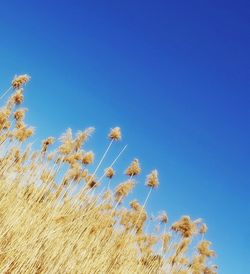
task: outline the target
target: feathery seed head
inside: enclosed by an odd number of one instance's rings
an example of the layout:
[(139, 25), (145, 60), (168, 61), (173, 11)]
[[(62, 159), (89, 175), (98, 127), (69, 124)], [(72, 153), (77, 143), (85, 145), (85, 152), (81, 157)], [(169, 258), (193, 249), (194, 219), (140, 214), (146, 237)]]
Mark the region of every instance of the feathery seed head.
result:
[(160, 213), (160, 215), (156, 218), (161, 222), (159, 223), (163, 223), (166, 224), (168, 221), (168, 217), (166, 213), (167, 212), (164, 212)]
[(66, 173), (64, 178), (65, 184), (66, 186), (68, 182), (71, 181), (71, 180), (79, 183), (81, 181), (82, 177), (82, 170), (80, 165), (76, 165), (72, 167), (66, 172), (68, 173)]
[(104, 173), (105, 171), (105, 176), (110, 179), (115, 175), (115, 171), (114, 170), (112, 167), (108, 167), (107, 169), (105, 169)]
[(0, 130), (3, 129), (5, 129), (7, 126), (8, 128), (9, 122), (10, 111), (6, 108), (4, 108), (0, 110)]
[(138, 202), (137, 200), (134, 200), (130, 202), (130, 205), (133, 210), (138, 211), (142, 209), (142, 207)]
[(69, 128), (68, 128), (65, 133), (63, 133), (59, 139), (59, 140), (62, 144), (61, 145), (58, 149), (58, 151), (62, 154), (66, 155), (72, 152), (74, 148), (74, 143), (72, 134), (72, 130)]
[(74, 141), (75, 151), (79, 150), (82, 146), (84, 144), (94, 131), (94, 127), (90, 127), (88, 128), (83, 131), (78, 131), (78, 132)]
[(135, 185), (135, 182), (133, 180), (129, 180), (127, 181), (122, 183), (117, 186), (115, 192), (115, 199), (118, 203), (122, 203), (120, 202), (131, 192)]
[(17, 121), (22, 121), (24, 118), (25, 114), (27, 110), (26, 108), (22, 108), (24, 109), (19, 109), (14, 112), (14, 119)]
[(158, 174), (157, 170), (153, 170), (147, 177), (146, 184), (148, 187), (154, 188), (158, 186), (159, 185)]
[(32, 127), (27, 127), (24, 125), (23, 124), (20, 128), (16, 129), (15, 128), (14, 135), (14, 136), (18, 141), (23, 142), (25, 141), (34, 134), (34, 128)]
[(184, 238), (188, 238), (195, 234), (196, 232), (196, 224), (193, 222), (191, 220), (189, 216), (183, 216), (180, 220), (174, 223), (171, 228), (173, 231), (181, 233)]
[(84, 153), (83, 156), (81, 160), (84, 165), (88, 165), (93, 163), (94, 159), (94, 153), (91, 151)]
[(13, 80), (12, 81), (12, 86), (14, 89), (18, 89), (19, 88), (23, 85), (27, 83), (30, 79), (32, 77), (28, 76), (30, 75), (24, 74), (23, 75), (15, 76)]
[(87, 184), (88, 188), (92, 189), (97, 187), (101, 184), (100, 183), (96, 181), (96, 179), (92, 176), (94, 175), (88, 175), (84, 178)]
[(205, 255), (203, 256), (210, 257), (215, 256), (215, 252), (214, 251), (209, 249), (209, 248), (211, 244), (211, 242), (206, 240), (201, 241), (198, 245), (197, 248), (197, 249), (200, 255)]
[(109, 134), (108, 136), (110, 140), (112, 140), (117, 141), (121, 139), (122, 135), (121, 136), (121, 131), (120, 127), (116, 127), (111, 129)]
[(24, 99), (23, 91), (22, 87), (21, 89), (19, 89), (12, 95), (11, 100), (14, 104), (18, 105), (22, 103)]
[(110, 140), (118, 141), (121, 140), (122, 136), (121, 129), (118, 127), (114, 127), (116, 128), (111, 128), (111, 129), (108, 136)]
[(131, 176), (135, 176), (139, 174), (140, 174), (141, 170), (139, 163), (139, 160), (138, 159), (134, 159), (129, 166), (125, 172), (126, 175)]
[(199, 233), (201, 234), (205, 234), (206, 233), (208, 229), (206, 224), (204, 223), (203, 223), (200, 228)]
[(209, 267), (205, 267), (204, 270), (204, 274), (217, 274), (217, 267), (218, 269), (217, 265), (213, 265)]
[(48, 137), (47, 139), (43, 140), (42, 145), (42, 152), (45, 153), (47, 151), (48, 147), (48, 146), (53, 144), (55, 139), (54, 137)]

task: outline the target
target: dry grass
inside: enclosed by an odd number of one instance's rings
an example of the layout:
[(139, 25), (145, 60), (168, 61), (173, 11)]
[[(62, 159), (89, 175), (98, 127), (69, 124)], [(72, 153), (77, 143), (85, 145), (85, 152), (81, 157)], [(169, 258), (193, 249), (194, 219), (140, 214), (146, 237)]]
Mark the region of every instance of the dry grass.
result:
[[(180, 273), (207, 274), (216, 273), (216, 266), (211, 265), (210, 258), (214, 256), (214, 252), (209, 248), (210, 243), (203, 238), (207, 228), (200, 220), (191, 220), (188, 216), (184, 216), (172, 225), (168, 223), (168, 218), (165, 212), (161, 213), (155, 220), (149, 220), (145, 208), (152, 189), (159, 185), (157, 170), (152, 171), (147, 177), (146, 184), (149, 190), (146, 200), (141, 204), (135, 200), (131, 201), (129, 206), (123, 207), (122, 203), (135, 186), (136, 177), (141, 171), (139, 162), (136, 158), (125, 171), (127, 179), (110, 190), (107, 181), (111, 180), (114, 186), (115, 171), (113, 167), (122, 152), (118, 156), (111, 165), (107, 167), (100, 178), (95, 177), (112, 145), (121, 139), (121, 130), (117, 127), (111, 130), (108, 135), (110, 142), (101, 160), (95, 165), (93, 152), (83, 150), (84, 144), (95, 129), (91, 128), (78, 132), (74, 137), (70, 128), (59, 138), (60, 144), (56, 146), (54, 138), (50, 137), (43, 141), (39, 151), (35, 151), (27, 139), (33, 135), (34, 129), (23, 122), (27, 110), (19, 107), (24, 98), (24, 86), (30, 79), (26, 74), (14, 78), (11, 88), (2, 94), (1, 98), (12, 90), (12, 94), (0, 111), (0, 273), (50, 273), (116, 273)], [(146, 232), (145, 227), (150, 223), (159, 225), (157, 229)], [(90, 173), (88, 165), (94, 166), (94, 172)], [(102, 185), (105, 179), (106, 187)]]

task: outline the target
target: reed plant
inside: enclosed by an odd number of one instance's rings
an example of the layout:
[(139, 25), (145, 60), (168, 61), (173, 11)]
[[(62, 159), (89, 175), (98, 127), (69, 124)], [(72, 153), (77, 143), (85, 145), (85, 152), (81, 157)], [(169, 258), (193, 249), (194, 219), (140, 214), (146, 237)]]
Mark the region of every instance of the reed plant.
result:
[[(134, 159), (124, 172), (124, 181), (117, 183), (115, 165), (126, 148), (126, 145), (109, 166), (103, 167), (107, 155), (112, 148), (122, 137), (121, 129), (115, 126), (108, 134), (109, 142), (105, 151), (100, 160), (96, 164), (94, 153), (85, 149), (85, 144), (95, 130), (91, 127), (73, 134), (70, 128), (59, 138), (49, 137), (42, 141), (39, 150), (32, 147), (34, 128), (25, 124), (25, 116), (28, 110), (21, 107), (24, 100), (24, 89), (30, 78), (27, 74), (14, 77), (10, 87), (0, 97), (3, 101), (8, 93), (10, 96), (0, 110), (0, 273), (30, 274), (47, 273), (51, 274), (80, 273), (127, 274), (131, 273), (212, 274), (217, 273), (217, 267), (211, 263), (216, 253), (210, 249), (211, 242), (205, 239), (207, 227), (201, 219), (193, 220), (188, 216), (183, 216), (173, 224), (169, 224), (167, 213), (161, 212), (155, 219), (149, 218), (146, 208), (154, 189), (159, 186), (159, 178), (157, 170), (150, 171), (145, 181), (148, 192), (145, 200), (140, 203), (133, 198), (128, 204), (123, 202), (128, 200), (141, 172), (139, 159)], [(150, 224), (156, 224), (156, 229), (145, 229)]]

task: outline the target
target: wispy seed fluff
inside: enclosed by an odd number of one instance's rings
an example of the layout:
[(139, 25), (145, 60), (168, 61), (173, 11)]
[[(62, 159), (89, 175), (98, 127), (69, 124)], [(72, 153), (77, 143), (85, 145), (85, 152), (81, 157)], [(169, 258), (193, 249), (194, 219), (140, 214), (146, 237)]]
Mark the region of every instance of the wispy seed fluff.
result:
[(94, 159), (94, 153), (91, 151), (85, 153), (84, 154), (81, 160), (83, 161), (81, 162), (85, 165), (88, 165), (93, 163)]
[(24, 97), (23, 93), (23, 89), (21, 88), (19, 89), (12, 95), (11, 100), (14, 104), (18, 105), (22, 103), (23, 103)]
[(189, 216), (182, 216), (182, 218), (178, 221), (174, 223), (171, 227), (172, 230), (176, 232), (178, 232), (182, 234), (182, 236), (187, 238), (190, 237), (196, 233), (196, 224), (193, 222), (191, 220)]
[(25, 114), (27, 110), (28, 109), (22, 108), (24, 109), (19, 109), (14, 112), (14, 119), (17, 121), (22, 121), (24, 118)]
[(23, 125), (22, 126), (14, 131), (14, 136), (18, 141), (23, 142), (31, 136), (32, 136), (34, 132), (34, 128), (30, 127), (25, 127), (27, 126)]
[(166, 213), (167, 212), (161, 212), (157, 218), (160, 223), (162, 223), (166, 224), (168, 221), (168, 217)]
[(92, 189), (98, 187), (100, 184), (101, 183), (97, 182), (93, 175), (90, 174), (85, 177), (85, 181), (88, 187), (88, 188)]
[(121, 131), (120, 127), (115, 127), (116, 128), (112, 128), (110, 131), (109, 136), (108, 134), (109, 139), (116, 141), (120, 140), (122, 137)]
[(211, 244), (211, 242), (209, 241), (203, 240), (205, 241), (202, 241), (198, 244), (197, 249), (199, 253), (199, 254), (203, 255), (207, 257), (210, 257), (215, 256), (215, 252), (214, 251), (209, 249), (209, 248)]
[(42, 145), (42, 152), (46, 152), (48, 148), (48, 146), (53, 144), (55, 139), (53, 138), (55, 137), (48, 137), (47, 139), (43, 140)]
[(9, 123), (9, 119), (10, 111), (6, 108), (2, 108), (4, 109), (0, 109), (0, 129), (3, 129), (8, 127)]
[(109, 168), (105, 169), (105, 176), (110, 179), (115, 175), (115, 172), (113, 168), (111, 167), (107, 167)]
[(132, 200), (130, 203), (130, 207), (135, 210), (138, 211), (142, 209), (141, 205), (139, 204), (137, 200)]
[(29, 75), (25, 74), (23, 75), (15, 76), (13, 80), (12, 81), (12, 86), (14, 89), (18, 89), (19, 88), (23, 85), (27, 83), (30, 79), (31, 77)]
[(123, 199), (131, 192), (135, 185), (135, 182), (133, 180), (129, 180), (125, 182), (120, 184), (116, 187), (115, 194), (115, 200), (120, 203), (122, 200)]
[(166, 252), (171, 238), (172, 237), (168, 234), (166, 233), (162, 235), (163, 248), (163, 252)]
[(217, 265), (213, 265), (210, 267), (205, 267), (204, 270), (204, 274), (217, 274), (217, 267), (218, 269)]
[(157, 170), (153, 170), (147, 177), (146, 184), (148, 187), (154, 188), (158, 186), (159, 185), (158, 174)]
[(200, 234), (204, 234), (207, 232), (207, 228), (208, 229), (206, 224), (204, 223), (203, 223), (200, 228), (199, 232)]
[(134, 176), (140, 174), (141, 170), (139, 163), (139, 160), (138, 159), (134, 159), (131, 163), (130, 165), (125, 172), (126, 175), (130, 176)]
[(83, 144), (84, 144), (94, 131), (94, 127), (90, 127), (88, 128), (83, 131), (78, 131), (77, 135), (74, 141), (75, 151), (76, 149), (76, 151), (80, 149)]

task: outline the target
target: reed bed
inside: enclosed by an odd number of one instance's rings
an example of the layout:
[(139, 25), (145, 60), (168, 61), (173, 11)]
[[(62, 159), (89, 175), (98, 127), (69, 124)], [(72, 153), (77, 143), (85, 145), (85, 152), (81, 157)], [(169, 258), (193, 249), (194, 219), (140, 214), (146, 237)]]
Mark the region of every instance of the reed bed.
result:
[[(53, 274), (64, 273), (103, 273), (126, 274), (133, 273), (212, 274), (217, 273), (217, 267), (211, 263), (216, 253), (210, 249), (211, 243), (204, 238), (208, 227), (199, 219), (193, 220), (188, 216), (183, 216), (173, 224), (169, 224), (167, 214), (162, 212), (152, 220), (146, 212), (146, 207), (153, 190), (159, 185), (158, 170), (151, 171), (144, 182), (148, 190), (146, 198), (141, 204), (136, 199), (127, 202), (141, 172), (139, 159), (133, 159), (125, 171), (123, 182), (115, 182), (116, 174), (114, 167), (126, 147), (119, 153), (112, 163), (103, 170), (105, 159), (110, 150), (122, 138), (121, 129), (115, 126), (108, 134), (109, 142), (106, 150), (101, 159), (95, 164), (93, 151), (85, 151), (85, 144), (94, 131), (94, 128), (88, 128), (75, 134), (69, 129), (57, 140), (51, 136), (43, 140), (39, 150), (32, 148), (34, 129), (24, 123), (27, 109), (21, 107), (24, 99), (24, 88), (30, 78), (27, 74), (14, 77), (10, 87), (0, 97), (1, 101), (7, 94), (11, 94), (0, 111), (0, 273), (32, 274), (45, 273)], [(146, 229), (147, 226), (157, 225), (155, 229)], [(102, 172), (102, 176), (96, 176)]]

